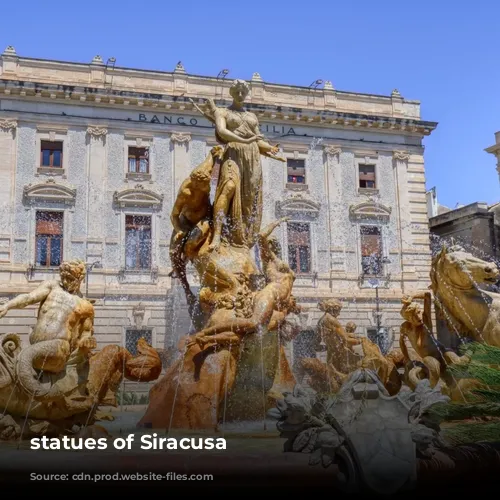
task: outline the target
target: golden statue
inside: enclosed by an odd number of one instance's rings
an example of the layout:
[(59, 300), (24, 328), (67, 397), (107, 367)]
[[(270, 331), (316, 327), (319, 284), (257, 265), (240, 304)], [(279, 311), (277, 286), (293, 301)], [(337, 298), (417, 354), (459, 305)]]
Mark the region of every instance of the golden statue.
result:
[(243, 80), (234, 80), (229, 92), (234, 102), (227, 108), (218, 108), (210, 99), (206, 111), (202, 111), (205, 116), (215, 124), (216, 138), (225, 146), (214, 203), (214, 229), (209, 250), (218, 250), (222, 240), (234, 246), (245, 246), (250, 249), (254, 244), (256, 235), (260, 232), (263, 199), (262, 182), (261, 155), (284, 161), (283, 159), (276, 156), (279, 150), (278, 146), (273, 146), (266, 141), (260, 131), (258, 119), (255, 114), (244, 109), (244, 104), (249, 92), (249, 85)]
[(170, 257), (173, 269), (170, 275), (178, 278), (183, 286), (189, 306), (193, 306), (195, 297), (190, 288), (186, 275), (186, 258), (184, 254), (184, 246), (189, 232), (196, 227), (198, 223), (211, 216), (210, 192), (212, 172), (215, 164), (222, 156), (223, 150), (221, 146), (214, 146), (203, 162), (191, 172), (190, 176), (181, 184), (171, 214), (171, 221), (173, 228), (170, 244)]
[(338, 318), (343, 307), (339, 300), (333, 298), (321, 300), (318, 304), (318, 308), (324, 313), (318, 322), (316, 331), (317, 335), (316, 344), (318, 352), (326, 348), (326, 364), (317, 358), (302, 358), (301, 363), (301, 373), (309, 377), (311, 387), (320, 392), (337, 392), (348, 376), (355, 370), (360, 359), (360, 355), (354, 352), (353, 347), (361, 342), (354, 334), (357, 326), (351, 322), (344, 328)]
[[(104, 404), (116, 404), (115, 393), (123, 376), (131, 380), (151, 381), (156, 379), (161, 371), (161, 361), (157, 353), (141, 339), (138, 346), (139, 354), (134, 357), (124, 348), (110, 345), (95, 354), (96, 341), (94, 335), (94, 305), (81, 296), (80, 286), (85, 276), (86, 268), (83, 262), (77, 260), (61, 263), (59, 280), (45, 281), (32, 292), (20, 295), (0, 306), (0, 319), (13, 309), (21, 309), (39, 303), (37, 321), (29, 338), (30, 345), (23, 347), (20, 336), (8, 333), (0, 338), (0, 403), (4, 408), (4, 417), (0, 419), (0, 431), (24, 419), (28, 422), (27, 435), (36, 434), (59, 433), (75, 425), (92, 424), (95, 420), (98, 406)], [(19, 437), (16, 430), (10, 437)]]
[[(406, 362), (405, 379), (410, 388), (414, 389), (422, 378), (428, 378), (431, 386), (435, 387), (441, 381), (445, 393), (452, 395), (452, 399), (462, 400), (461, 387), (465, 387), (469, 382), (455, 380), (447, 370), (447, 366), (452, 364), (459, 365), (467, 364), (470, 360), (468, 356), (459, 356), (454, 352), (444, 346), (434, 337), (432, 321), (432, 305), (433, 299), (431, 291), (427, 290), (415, 293), (411, 296), (405, 295), (402, 300), (401, 316), (405, 319), (400, 328), (400, 335), (399, 344)], [(409, 352), (406, 341), (410, 342), (413, 352)], [(423, 307), (416, 301), (423, 300)]]
[(495, 346), (500, 348), (500, 294), (483, 288), (487, 285), (495, 284), (499, 280), (500, 272), (496, 264), (475, 257), (456, 244), (449, 248), (443, 247), (441, 251), (433, 257), (430, 276), (431, 280), (431, 287), (435, 300), (436, 314), (445, 320), (449, 325), (451, 332), (465, 338)]
[(277, 226), (289, 218), (283, 218), (266, 227), (259, 235), (257, 239), (265, 277), (267, 285), (256, 293), (253, 302), (253, 315), (249, 318), (239, 318), (235, 317), (202, 330), (191, 339), (187, 346), (197, 343), (203, 346), (225, 342), (239, 342), (242, 336), (255, 332), (259, 329), (267, 328), (274, 318), (274, 323), (270, 329), (276, 330), (287, 314), (297, 310), (296, 302), (292, 295), (292, 289), (295, 279), (295, 275), (288, 264), (278, 258), (276, 254), (279, 253), (279, 245), (276, 239), (269, 237)]
[[(246, 418), (244, 406), (256, 408), (261, 404), (260, 415), (264, 417), (271, 387), (290, 386), (291, 382), (283, 348), (279, 344), (279, 330), (287, 315), (299, 309), (292, 295), (294, 272), (278, 257), (279, 246), (270, 234), (284, 219), (270, 224), (261, 232), (263, 202), (261, 156), (286, 161), (277, 156), (278, 148), (266, 141), (261, 133), (256, 115), (244, 109), (244, 103), (249, 91), (248, 83), (236, 79), (229, 90), (234, 102), (227, 108), (218, 108), (210, 98), (202, 109), (192, 101), (195, 107), (215, 125), (215, 136), (223, 148), (220, 171), (212, 207), (209, 201), (208, 182), (198, 200), (204, 207), (196, 206), (196, 216), (178, 238), (183, 242), (171, 252), (174, 274), (181, 275), (186, 263), (191, 262), (199, 275), (200, 289), (195, 301), (190, 291), (186, 293), (191, 315), (196, 334), (189, 335), (180, 341), (181, 356), (150, 392), (150, 405), (140, 424), (155, 428), (169, 425), (178, 428), (214, 428), (220, 420), (220, 409), (225, 399), (229, 413), (235, 418)], [(179, 215), (190, 202), (180, 191), (175, 204), (172, 222), (176, 223)], [(260, 254), (263, 269), (258, 268), (251, 251), (256, 244)], [(184, 288), (190, 288), (186, 278)], [(200, 165), (195, 171), (205, 169)], [(259, 382), (255, 375), (260, 373)], [(243, 406), (236, 401), (245, 402)]]

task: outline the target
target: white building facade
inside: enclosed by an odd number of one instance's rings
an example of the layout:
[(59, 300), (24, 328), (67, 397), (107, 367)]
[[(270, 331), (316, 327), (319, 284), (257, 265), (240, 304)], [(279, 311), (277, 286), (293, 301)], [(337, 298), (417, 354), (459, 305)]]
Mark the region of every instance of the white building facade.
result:
[[(33, 289), (43, 280), (55, 277), (60, 260), (81, 259), (89, 264), (88, 281), (81, 290), (96, 302), (95, 332), (100, 346), (115, 342), (132, 348), (138, 336), (146, 336), (155, 348), (171, 352), (179, 337), (190, 329), (184, 302), (178, 283), (170, 278), (169, 243), (172, 228), (169, 217), (181, 181), (204, 159), (215, 142), (213, 125), (197, 112), (188, 98), (202, 103), (204, 98), (213, 97), (219, 105), (230, 105), (230, 79), (189, 75), (180, 64), (171, 73), (122, 68), (96, 57), (88, 64), (24, 58), (9, 46), (0, 58), (0, 199), (3, 215), (0, 219), (0, 297), (4, 300)], [(429, 286), (430, 260), (423, 140), (438, 124), (421, 120), (419, 102), (404, 99), (396, 90), (389, 97), (336, 91), (329, 81), (320, 89), (266, 83), (256, 72), (249, 84), (248, 110), (255, 113), (268, 140), (279, 144), (287, 164), (263, 157), (264, 187), (264, 224), (286, 214), (291, 220), (276, 232), (282, 242), (283, 256), (298, 273), (294, 292), (304, 309), (304, 334), (289, 348), (293, 358), (309, 354), (310, 334), (321, 314), (316, 304), (323, 298), (337, 297), (345, 304), (340, 319), (358, 323), (358, 333), (372, 336), (376, 327), (382, 327), (390, 340), (397, 340), (401, 319), (399, 315), (401, 295)], [(28, 335), (36, 317), (36, 307), (10, 313), (0, 321), (0, 333), (12, 332)], [(377, 292), (369, 285), (376, 274), (379, 285)], [(195, 287), (197, 277), (189, 276)]]

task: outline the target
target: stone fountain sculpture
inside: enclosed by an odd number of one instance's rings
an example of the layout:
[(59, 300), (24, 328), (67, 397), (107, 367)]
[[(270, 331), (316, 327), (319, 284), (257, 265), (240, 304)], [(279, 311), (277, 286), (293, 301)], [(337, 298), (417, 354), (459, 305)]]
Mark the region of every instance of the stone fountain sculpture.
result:
[(13, 309), (20, 309), (40, 303), (36, 324), (29, 338), (29, 345), (24, 345), (17, 334), (3, 335), (0, 339), (0, 405), (2, 412), (0, 419), (0, 437), (15, 438), (36, 435), (54, 435), (84, 428), (95, 423), (100, 405), (116, 405), (116, 392), (123, 377), (135, 381), (152, 381), (159, 377), (162, 367), (158, 354), (141, 338), (138, 343), (138, 354), (134, 356), (121, 346), (110, 345), (97, 352), (93, 352), (96, 347), (96, 340), (94, 336), (94, 305), (81, 296), (80, 287), (86, 272), (85, 263), (78, 261), (62, 262), (59, 280), (45, 281), (32, 292), (20, 295), (0, 306), (0, 319)]
[[(449, 367), (467, 365), (470, 360), (467, 354), (460, 356), (452, 349), (446, 347), (436, 339), (433, 333), (432, 314), (432, 304), (434, 303), (436, 316), (444, 321), (451, 333), (458, 337), (459, 344), (463, 345), (473, 341), (500, 347), (500, 294), (487, 289), (491, 285), (497, 282), (500, 272), (495, 264), (475, 257), (460, 246), (454, 245), (449, 248), (445, 246), (433, 256), (430, 275), (431, 281), (430, 290), (420, 291), (412, 295), (403, 297), (401, 315), (405, 321), (401, 324), (400, 347), (405, 359), (405, 383), (414, 389), (421, 379), (428, 379), (431, 387), (440, 387), (444, 394), (449, 395), (453, 401), (462, 402), (467, 399), (468, 392), (478, 386), (479, 381), (468, 378), (456, 378)], [(411, 344), (412, 352), (408, 350), (407, 342)]]
[(428, 380), (421, 381), (414, 392), (408, 392), (390, 396), (374, 371), (359, 368), (349, 376), (335, 395), (318, 394), (314, 390), (297, 385), (293, 391), (283, 394), (284, 398), (278, 401), (276, 407), (269, 411), (269, 415), (277, 420), (277, 428), (285, 439), (284, 452), (297, 452), (311, 454), (309, 465), (336, 468), (336, 473), (332, 474), (332, 484), (350, 492), (369, 491), (376, 494), (393, 494), (414, 488), (417, 477), (417, 460), (421, 457), (432, 457), (435, 448), (442, 445), (438, 428), (426, 416), (429, 409), (435, 404), (448, 402), (449, 398), (436, 389), (431, 388)]
[(433, 258), (430, 277), (431, 281), (431, 288), (434, 295), (436, 311), (448, 323), (450, 330), (461, 338), (465, 338), (499, 347), (500, 343), (500, 294), (483, 288), (496, 283), (499, 278), (500, 272), (496, 264), (475, 257), (457, 244), (448, 248), (444, 246)]
[[(336, 299), (324, 299), (318, 305), (319, 309), (324, 312), (317, 325), (317, 337), (325, 346), (327, 355), (325, 363), (317, 358), (305, 358), (301, 360), (301, 371), (309, 377), (309, 385), (315, 390), (321, 393), (336, 393), (353, 372), (361, 367), (373, 370), (378, 376), (391, 395), (396, 394), (401, 387), (402, 382), (398, 370), (401, 364), (400, 356), (396, 356), (393, 351), (384, 357), (379, 347), (367, 338), (355, 336), (356, 325), (350, 321), (344, 328), (338, 318), (342, 308), (342, 303)], [(360, 346), (362, 352), (354, 352), (354, 346)]]
[[(217, 145), (181, 186), (172, 213), (174, 251), (172, 260), (173, 272), (183, 283), (193, 324), (198, 332), (180, 341), (181, 356), (151, 390), (149, 407), (138, 425), (156, 428), (215, 428), (221, 420), (264, 420), (268, 404), (267, 396), (273, 385), (294, 384), (289, 368), (278, 370), (289, 378), (288, 382), (275, 380), (278, 369), (284, 362), (278, 331), (289, 313), (299, 310), (291, 292), (295, 276), (289, 265), (280, 259), (280, 248), (272, 233), (283, 219), (261, 229), (263, 198), (261, 155), (278, 160), (278, 147), (268, 143), (261, 134), (257, 117), (242, 107), (250, 89), (245, 81), (236, 80), (229, 89), (234, 102), (227, 108), (218, 108), (210, 98), (204, 109), (194, 106), (215, 124), (215, 136), (222, 147)], [(197, 297), (192, 293), (183, 271), (190, 262), (198, 273), (201, 287)], [(209, 203), (210, 175), (215, 161), (220, 159), (221, 165), (213, 206)], [(258, 269), (253, 256), (254, 246), (259, 249), (262, 271)]]

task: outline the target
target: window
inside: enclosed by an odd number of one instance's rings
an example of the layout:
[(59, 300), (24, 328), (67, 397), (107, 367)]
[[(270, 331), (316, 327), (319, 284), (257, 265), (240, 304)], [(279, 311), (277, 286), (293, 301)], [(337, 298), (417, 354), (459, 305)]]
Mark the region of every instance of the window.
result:
[(287, 161), (287, 182), (292, 183), (305, 184), (305, 160), (301, 159), (292, 159), (288, 158)]
[(361, 236), (361, 261), (363, 274), (367, 275), (376, 276), (382, 274), (382, 237), (380, 228), (376, 226), (361, 226), (360, 230)]
[(288, 256), (289, 264), (292, 270), (297, 273), (307, 273), (311, 272), (310, 230), (310, 228), (308, 223), (287, 223), (288, 243)]
[(392, 347), (392, 340), (390, 337), (388, 330), (384, 327), (378, 328), (367, 328), (367, 338), (379, 347), (383, 355), (386, 355)]
[(129, 147), (128, 150), (128, 173), (149, 173), (149, 148)]
[(144, 216), (126, 215), (126, 239), (125, 243), (126, 253), (126, 269), (149, 269), (151, 266), (151, 216)]
[(63, 234), (63, 212), (54, 212), (38, 211), (36, 214), (36, 239), (35, 243), (36, 251), (35, 264), (38, 266), (59, 266), (62, 262)]
[(359, 188), (365, 188), (374, 189), (376, 188), (375, 169), (375, 165), (359, 164)]
[(42, 140), (41, 143), (41, 157), (40, 166), (44, 168), (62, 168), (63, 148), (63, 141), (54, 141), (54, 142)]
[(293, 368), (296, 373), (301, 373), (302, 369), (301, 361), (305, 358), (316, 358), (317, 356), (316, 352), (317, 336), (315, 331), (306, 330), (299, 333), (293, 340)]
[(125, 337), (125, 347), (134, 357), (137, 353), (137, 342), (143, 337), (149, 345), (152, 345), (152, 329), (127, 329)]

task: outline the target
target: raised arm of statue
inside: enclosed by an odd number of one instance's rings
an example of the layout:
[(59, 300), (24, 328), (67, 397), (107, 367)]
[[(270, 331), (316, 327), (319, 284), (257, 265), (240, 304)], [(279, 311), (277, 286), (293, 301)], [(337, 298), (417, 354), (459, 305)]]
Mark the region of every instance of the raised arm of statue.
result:
[(0, 305), (0, 318), (4, 317), (10, 309), (21, 309), (34, 304), (38, 303), (42, 301), (48, 296), (51, 291), (52, 287), (52, 283), (48, 281), (44, 282), (38, 287), (33, 291), (29, 293), (19, 295), (13, 299), (4, 304)]
[(259, 247), (260, 256), (264, 264), (265, 264), (277, 258), (271, 247), (270, 243), (269, 238), (272, 232), (282, 223), (290, 219), (288, 217), (284, 217), (276, 221), (275, 221), (264, 228), (259, 234), (257, 238), (257, 242)]

